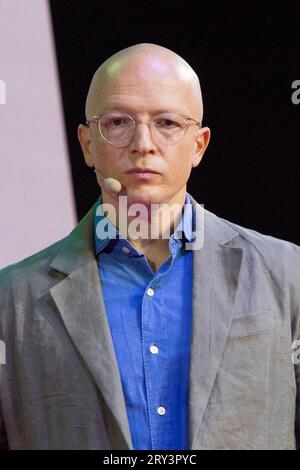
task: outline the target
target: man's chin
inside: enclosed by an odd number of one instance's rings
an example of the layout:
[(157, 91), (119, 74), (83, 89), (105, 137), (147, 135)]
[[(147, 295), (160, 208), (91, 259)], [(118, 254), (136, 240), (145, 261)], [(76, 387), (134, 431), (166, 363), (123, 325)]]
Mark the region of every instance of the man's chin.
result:
[(165, 198), (164, 198), (162, 194), (160, 194), (157, 192), (149, 190), (138, 190), (134, 189), (133, 191), (129, 190), (127, 192), (127, 203), (128, 205), (137, 204), (143, 204), (147, 206), (153, 204), (158, 204), (163, 203)]

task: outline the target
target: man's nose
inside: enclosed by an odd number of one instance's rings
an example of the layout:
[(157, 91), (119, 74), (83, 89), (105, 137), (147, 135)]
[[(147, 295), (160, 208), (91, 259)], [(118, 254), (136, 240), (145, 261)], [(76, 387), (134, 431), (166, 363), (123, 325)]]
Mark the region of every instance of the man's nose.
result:
[(133, 132), (132, 140), (130, 146), (130, 153), (138, 153), (142, 155), (150, 153), (154, 153), (156, 150), (156, 146), (152, 138), (151, 133), (150, 124), (145, 123), (141, 122), (137, 123)]

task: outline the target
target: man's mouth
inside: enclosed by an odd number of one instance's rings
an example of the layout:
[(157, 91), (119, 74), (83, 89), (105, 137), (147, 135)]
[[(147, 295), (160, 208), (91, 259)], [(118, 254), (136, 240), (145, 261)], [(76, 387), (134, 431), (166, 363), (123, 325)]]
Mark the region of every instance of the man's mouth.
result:
[(127, 171), (127, 173), (147, 174), (151, 173), (154, 174), (159, 174), (158, 172), (150, 168), (146, 168), (136, 167)]

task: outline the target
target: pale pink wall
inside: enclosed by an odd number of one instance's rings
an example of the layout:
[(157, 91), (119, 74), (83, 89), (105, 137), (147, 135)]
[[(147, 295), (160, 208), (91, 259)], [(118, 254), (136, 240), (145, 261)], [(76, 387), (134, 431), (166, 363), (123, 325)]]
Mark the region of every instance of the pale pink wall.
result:
[(76, 225), (76, 219), (67, 150), (53, 39), (47, 0), (0, 0), (0, 80), (5, 83), (6, 93), (6, 104), (0, 104), (0, 268), (24, 258), (65, 236)]

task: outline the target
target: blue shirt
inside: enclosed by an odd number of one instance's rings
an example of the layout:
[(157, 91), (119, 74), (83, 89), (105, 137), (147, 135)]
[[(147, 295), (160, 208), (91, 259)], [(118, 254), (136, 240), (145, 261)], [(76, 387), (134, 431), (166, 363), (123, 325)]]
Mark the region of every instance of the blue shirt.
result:
[[(170, 256), (157, 271), (153, 272), (145, 256), (135, 250), (132, 246), (103, 214), (98, 216), (96, 212), (102, 201), (101, 195), (96, 206), (94, 221), (94, 240), (105, 307), (113, 342), (124, 394), (130, 430), (134, 449), (189, 450), (188, 422), (190, 341), (192, 309), (192, 250), (184, 250), (185, 240), (192, 241), (192, 204), (186, 193), (185, 208), (180, 221), (169, 241)], [(99, 239), (96, 234), (96, 226), (101, 220), (106, 224), (108, 231), (106, 240)], [(116, 234), (116, 239), (112, 238), (112, 234)]]

